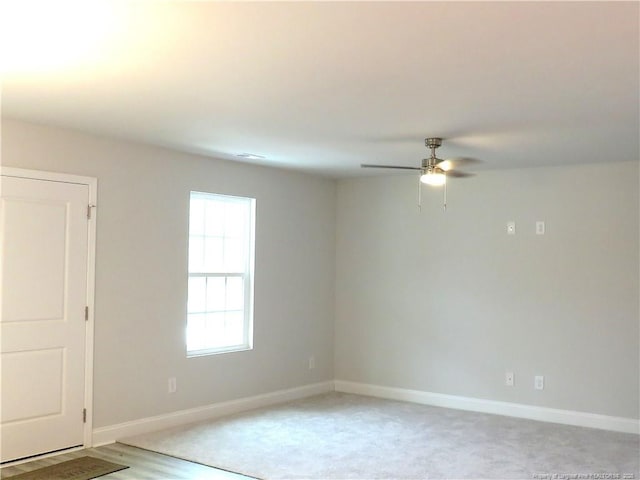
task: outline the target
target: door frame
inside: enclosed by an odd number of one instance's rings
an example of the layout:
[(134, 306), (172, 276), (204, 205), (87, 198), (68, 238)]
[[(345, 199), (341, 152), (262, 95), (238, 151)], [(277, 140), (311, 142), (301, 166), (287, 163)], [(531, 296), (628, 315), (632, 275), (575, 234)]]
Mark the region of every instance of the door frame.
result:
[(92, 448), (93, 414), (93, 374), (94, 344), (95, 278), (97, 203), (97, 178), (63, 173), (8, 167), (0, 167), (0, 176), (13, 177), (46, 181), (86, 185), (89, 191), (88, 206), (90, 217), (88, 222), (87, 257), (87, 277), (86, 281), (87, 291), (86, 304), (88, 308), (88, 319), (85, 332), (85, 367), (84, 402), (86, 410), (86, 420), (83, 433), (83, 448)]

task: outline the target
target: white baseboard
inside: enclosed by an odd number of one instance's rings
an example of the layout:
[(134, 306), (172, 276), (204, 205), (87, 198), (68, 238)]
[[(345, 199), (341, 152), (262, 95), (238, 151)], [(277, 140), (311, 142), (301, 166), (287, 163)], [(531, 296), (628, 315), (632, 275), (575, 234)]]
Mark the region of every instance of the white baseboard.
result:
[(92, 445), (97, 446), (112, 443), (119, 439), (200, 421), (212, 419), (244, 411), (333, 391), (371, 396), (455, 409), (495, 414), (570, 425), (602, 429), (627, 433), (640, 434), (640, 423), (637, 419), (619, 417), (490, 400), (367, 384), (340, 380), (317, 383), (195, 408), (99, 428), (93, 430)]
[(502, 415), (548, 422), (601, 429), (627, 433), (640, 434), (640, 422), (636, 419), (581, 412), (490, 400), (435, 393), (352, 382), (348, 381), (335, 380), (335, 391), (358, 394), (390, 399), (406, 401), (434, 406)]
[(327, 381), (268, 393), (210, 405), (132, 421), (95, 429), (93, 431), (92, 446), (98, 446), (108, 444), (120, 439), (186, 424), (220, 417), (244, 411), (298, 399), (318, 394), (334, 391), (334, 381)]

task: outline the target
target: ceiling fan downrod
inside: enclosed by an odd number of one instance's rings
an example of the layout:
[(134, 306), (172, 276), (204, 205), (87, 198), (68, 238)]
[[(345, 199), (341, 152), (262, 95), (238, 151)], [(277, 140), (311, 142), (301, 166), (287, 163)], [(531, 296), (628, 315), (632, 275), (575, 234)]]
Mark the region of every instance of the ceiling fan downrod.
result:
[(442, 145), (442, 138), (436, 137), (431, 138), (426, 138), (425, 143), (426, 147), (430, 149), (431, 151), (429, 166), (434, 166), (436, 162), (437, 158), (434, 151)]

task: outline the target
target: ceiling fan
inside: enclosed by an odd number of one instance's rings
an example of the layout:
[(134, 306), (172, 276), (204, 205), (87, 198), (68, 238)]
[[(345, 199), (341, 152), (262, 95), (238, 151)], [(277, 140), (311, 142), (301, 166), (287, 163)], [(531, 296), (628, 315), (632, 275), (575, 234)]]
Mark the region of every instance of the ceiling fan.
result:
[(442, 145), (442, 138), (437, 137), (425, 138), (425, 146), (431, 150), (430, 157), (422, 160), (422, 165), (418, 167), (401, 166), (368, 164), (361, 164), (361, 168), (383, 168), (420, 171), (419, 196), (418, 206), (421, 207), (421, 190), (420, 185), (423, 183), (432, 186), (444, 186), (443, 194), (444, 198), (443, 206), (446, 211), (446, 181), (447, 177), (466, 177), (473, 176), (473, 174), (460, 171), (455, 169), (456, 166), (477, 162), (477, 160), (469, 158), (441, 159), (436, 157), (435, 150)]

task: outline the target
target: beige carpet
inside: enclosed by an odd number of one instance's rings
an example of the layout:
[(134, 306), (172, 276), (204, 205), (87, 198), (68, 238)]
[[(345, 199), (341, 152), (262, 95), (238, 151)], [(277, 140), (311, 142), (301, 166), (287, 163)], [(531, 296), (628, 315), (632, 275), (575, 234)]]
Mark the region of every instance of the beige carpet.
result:
[(639, 466), (640, 438), (636, 435), (552, 424), (479, 413), (461, 411), (340, 393), (331, 393), (272, 407), (255, 410), (213, 421), (181, 427), (127, 439), (123, 443), (263, 479), (422, 479), (445, 478), (553, 478), (553, 474), (587, 474), (594, 478), (593, 474), (617, 474), (619, 478), (640, 479)]

